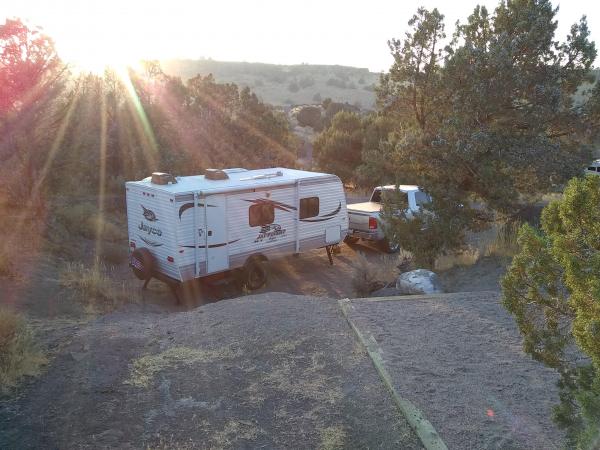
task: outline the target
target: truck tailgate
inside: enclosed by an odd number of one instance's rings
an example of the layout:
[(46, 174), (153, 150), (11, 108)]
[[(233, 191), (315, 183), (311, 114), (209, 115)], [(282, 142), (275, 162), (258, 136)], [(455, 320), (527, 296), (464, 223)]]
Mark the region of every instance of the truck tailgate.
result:
[(347, 210), (349, 218), (349, 228), (354, 230), (369, 231), (369, 217), (373, 217), (377, 218), (379, 214), (381, 206), (379, 203), (371, 202), (360, 203), (347, 205)]

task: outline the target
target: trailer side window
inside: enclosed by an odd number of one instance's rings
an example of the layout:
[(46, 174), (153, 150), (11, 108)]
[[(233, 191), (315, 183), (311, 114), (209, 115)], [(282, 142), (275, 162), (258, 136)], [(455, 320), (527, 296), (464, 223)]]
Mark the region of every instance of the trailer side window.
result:
[(250, 206), (249, 211), (249, 223), (250, 227), (262, 226), (270, 224), (274, 222), (274, 207), (270, 204), (262, 203)]
[(300, 199), (300, 211), (299, 218), (304, 219), (319, 216), (319, 197), (309, 197)]

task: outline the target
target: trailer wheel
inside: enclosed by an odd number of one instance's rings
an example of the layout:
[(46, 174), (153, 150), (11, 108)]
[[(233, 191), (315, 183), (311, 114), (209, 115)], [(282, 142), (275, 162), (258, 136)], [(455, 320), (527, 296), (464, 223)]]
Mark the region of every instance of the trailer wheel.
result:
[(356, 243), (359, 239), (360, 238), (352, 236), (348, 234), (347, 234), (344, 239), (344, 242), (347, 244), (352, 244)]
[(252, 259), (248, 260), (244, 268), (244, 280), (246, 287), (250, 290), (255, 290), (260, 288), (266, 283), (267, 279), (267, 271), (263, 261), (257, 258)]
[(132, 268), (134, 274), (138, 279), (147, 281), (151, 279), (154, 271), (155, 261), (154, 257), (151, 253), (147, 248), (140, 248), (133, 251), (130, 258), (130, 265)]

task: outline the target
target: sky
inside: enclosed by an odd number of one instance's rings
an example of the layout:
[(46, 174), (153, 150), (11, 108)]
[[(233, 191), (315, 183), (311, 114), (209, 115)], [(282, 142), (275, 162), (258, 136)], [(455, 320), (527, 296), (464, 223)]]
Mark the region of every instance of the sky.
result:
[[(386, 43), (390, 38), (402, 38), (408, 27), (407, 22), (419, 6), (436, 7), (446, 16), (446, 33), (451, 35), (456, 20), (464, 21), (478, 2), (492, 11), (499, 1), (455, 0), (451, 1), (431, 0), (412, 1), (402, 0), (301, 0), (194, 0), (104, 0), (100, 1), (72, 0), (1, 0), (0, 5), (0, 22), (4, 23), (5, 18), (19, 17), (43, 28), (54, 40), (60, 56), (66, 61), (84, 66), (114, 62), (122, 63), (137, 59), (189, 58), (211, 58), (217, 60), (259, 62), (282, 64), (335, 64), (365, 67), (377, 72), (387, 70), (393, 62)], [(594, 39), (600, 49), (600, 2), (591, 0), (571, 0), (562, 2), (553, 1), (559, 7), (557, 36), (563, 39), (572, 24), (585, 14)]]

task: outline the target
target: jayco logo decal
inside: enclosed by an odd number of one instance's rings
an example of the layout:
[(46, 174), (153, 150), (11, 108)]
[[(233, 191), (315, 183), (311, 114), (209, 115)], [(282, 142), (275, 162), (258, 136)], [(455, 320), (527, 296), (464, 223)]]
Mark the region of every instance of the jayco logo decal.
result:
[(284, 229), (278, 224), (271, 224), (267, 225), (263, 225), (257, 237), (254, 242), (256, 243), (265, 242), (263, 241), (270, 242), (275, 241), (280, 236), (284, 236), (286, 233), (286, 229)]
[(159, 228), (153, 227), (150, 226), (142, 222), (141, 222), (138, 228), (141, 231), (145, 232), (149, 235), (151, 235), (162, 236), (162, 232)]
[(145, 208), (143, 205), (139, 205), (142, 207), (143, 211), (143, 215), (145, 219), (151, 222), (158, 221), (158, 220), (155, 214), (152, 210)]

